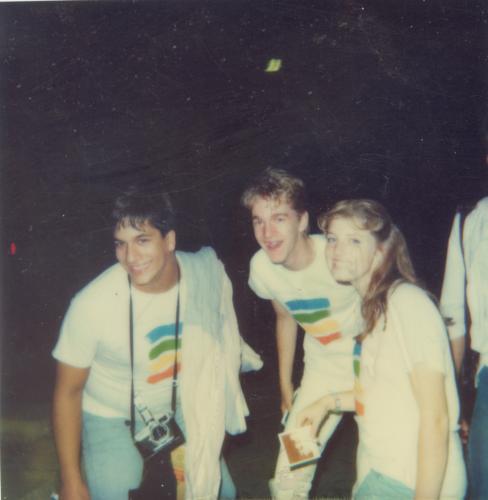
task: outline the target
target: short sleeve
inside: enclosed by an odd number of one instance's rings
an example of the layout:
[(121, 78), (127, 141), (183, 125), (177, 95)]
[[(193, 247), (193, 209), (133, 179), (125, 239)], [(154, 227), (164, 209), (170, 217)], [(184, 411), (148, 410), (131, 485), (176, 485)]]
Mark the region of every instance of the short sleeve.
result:
[(253, 291), (258, 296), (263, 299), (270, 300), (275, 299), (266, 285), (262, 277), (266, 275), (265, 263), (263, 261), (263, 257), (265, 257), (260, 251), (253, 256), (250, 263), (250, 271), (248, 283), (249, 286)]
[(72, 301), (62, 323), (59, 339), (52, 353), (54, 358), (62, 362), (78, 368), (86, 368), (91, 366), (96, 350), (96, 328), (100, 328), (100, 325), (94, 325), (93, 316), (93, 312), (88, 304), (76, 296)]
[(449, 353), (447, 334), (442, 318), (437, 308), (426, 292), (413, 285), (407, 284), (402, 284), (391, 295), (388, 305), (388, 310), (393, 312), (389, 315), (395, 322), (395, 334), (402, 336), (398, 339), (403, 343), (408, 364), (412, 367), (420, 363), (425, 364), (434, 370), (446, 374), (446, 357)]

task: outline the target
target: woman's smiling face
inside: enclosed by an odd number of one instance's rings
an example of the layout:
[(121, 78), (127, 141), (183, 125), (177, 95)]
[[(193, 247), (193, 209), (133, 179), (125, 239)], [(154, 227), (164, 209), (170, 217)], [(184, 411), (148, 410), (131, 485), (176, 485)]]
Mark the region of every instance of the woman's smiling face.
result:
[(370, 231), (361, 228), (355, 223), (354, 219), (337, 216), (332, 219), (329, 225), (327, 233), (326, 260), (332, 275), (336, 281), (350, 283), (356, 288), (361, 295), (365, 294), (368, 288), (372, 274), (377, 267), (381, 260), (381, 252), (378, 243)]

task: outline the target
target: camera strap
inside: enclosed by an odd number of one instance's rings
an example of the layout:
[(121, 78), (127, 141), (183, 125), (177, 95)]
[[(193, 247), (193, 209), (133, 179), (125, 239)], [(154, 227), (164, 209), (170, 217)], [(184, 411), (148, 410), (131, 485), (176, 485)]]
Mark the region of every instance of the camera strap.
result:
[[(130, 348), (131, 384), (130, 405), (130, 424), (131, 434), (134, 439), (135, 432), (135, 402), (134, 379), (134, 318), (132, 294), (132, 290), (130, 277), (128, 274), (129, 290), (129, 332), (130, 340), (129, 344)], [(173, 372), (172, 385), (171, 408), (172, 414), (174, 415), (176, 411), (177, 372), (177, 365), (178, 343), (179, 334), (180, 312), (180, 285), (178, 280), (178, 283), (175, 319), (175, 328), (174, 351), (175, 351)]]

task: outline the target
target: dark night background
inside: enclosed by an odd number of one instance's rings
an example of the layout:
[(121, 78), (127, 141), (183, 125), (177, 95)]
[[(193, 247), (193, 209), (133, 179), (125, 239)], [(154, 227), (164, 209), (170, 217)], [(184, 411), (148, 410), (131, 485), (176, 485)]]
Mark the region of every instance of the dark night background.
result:
[[(223, 260), (235, 286), (235, 301), (243, 334), (271, 365), (265, 376), (275, 377), (272, 324), (269, 307), (255, 298), (246, 285), (249, 258), (256, 249), (247, 213), (238, 204), (248, 178), (269, 165), (291, 170), (307, 182), (312, 215), (341, 198), (366, 196), (378, 199), (387, 206), (406, 235), (419, 274), (436, 294), (439, 290), (449, 227), (456, 205), (485, 194), (486, 178), (482, 137), (486, 108), (487, 11), (483, 1), (370, 1), (340, 0), (182, 1), (0, 3), (2, 301), (2, 413), (8, 417), (31, 412), (35, 404), (49, 401), (55, 369), (50, 354), (71, 295), (114, 261), (109, 214), (112, 195), (136, 180), (171, 192), (180, 215), (179, 248), (190, 250), (211, 244)], [(282, 59), (282, 69), (271, 74), (265, 71), (270, 58)]]

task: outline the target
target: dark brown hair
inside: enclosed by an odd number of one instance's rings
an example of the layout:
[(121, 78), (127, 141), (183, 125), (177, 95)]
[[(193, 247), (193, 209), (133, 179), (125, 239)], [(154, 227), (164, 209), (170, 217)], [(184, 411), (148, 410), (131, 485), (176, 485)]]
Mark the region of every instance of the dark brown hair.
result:
[(168, 194), (164, 192), (154, 191), (148, 190), (147, 188), (133, 185), (129, 187), (123, 192), (116, 197), (113, 203), (112, 216), (116, 228), (127, 223), (134, 228), (139, 228), (146, 223), (148, 223), (160, 231), (162, 236), (166, 236), (168, 232), (175, 229), (175, 212), (170, 198)]

